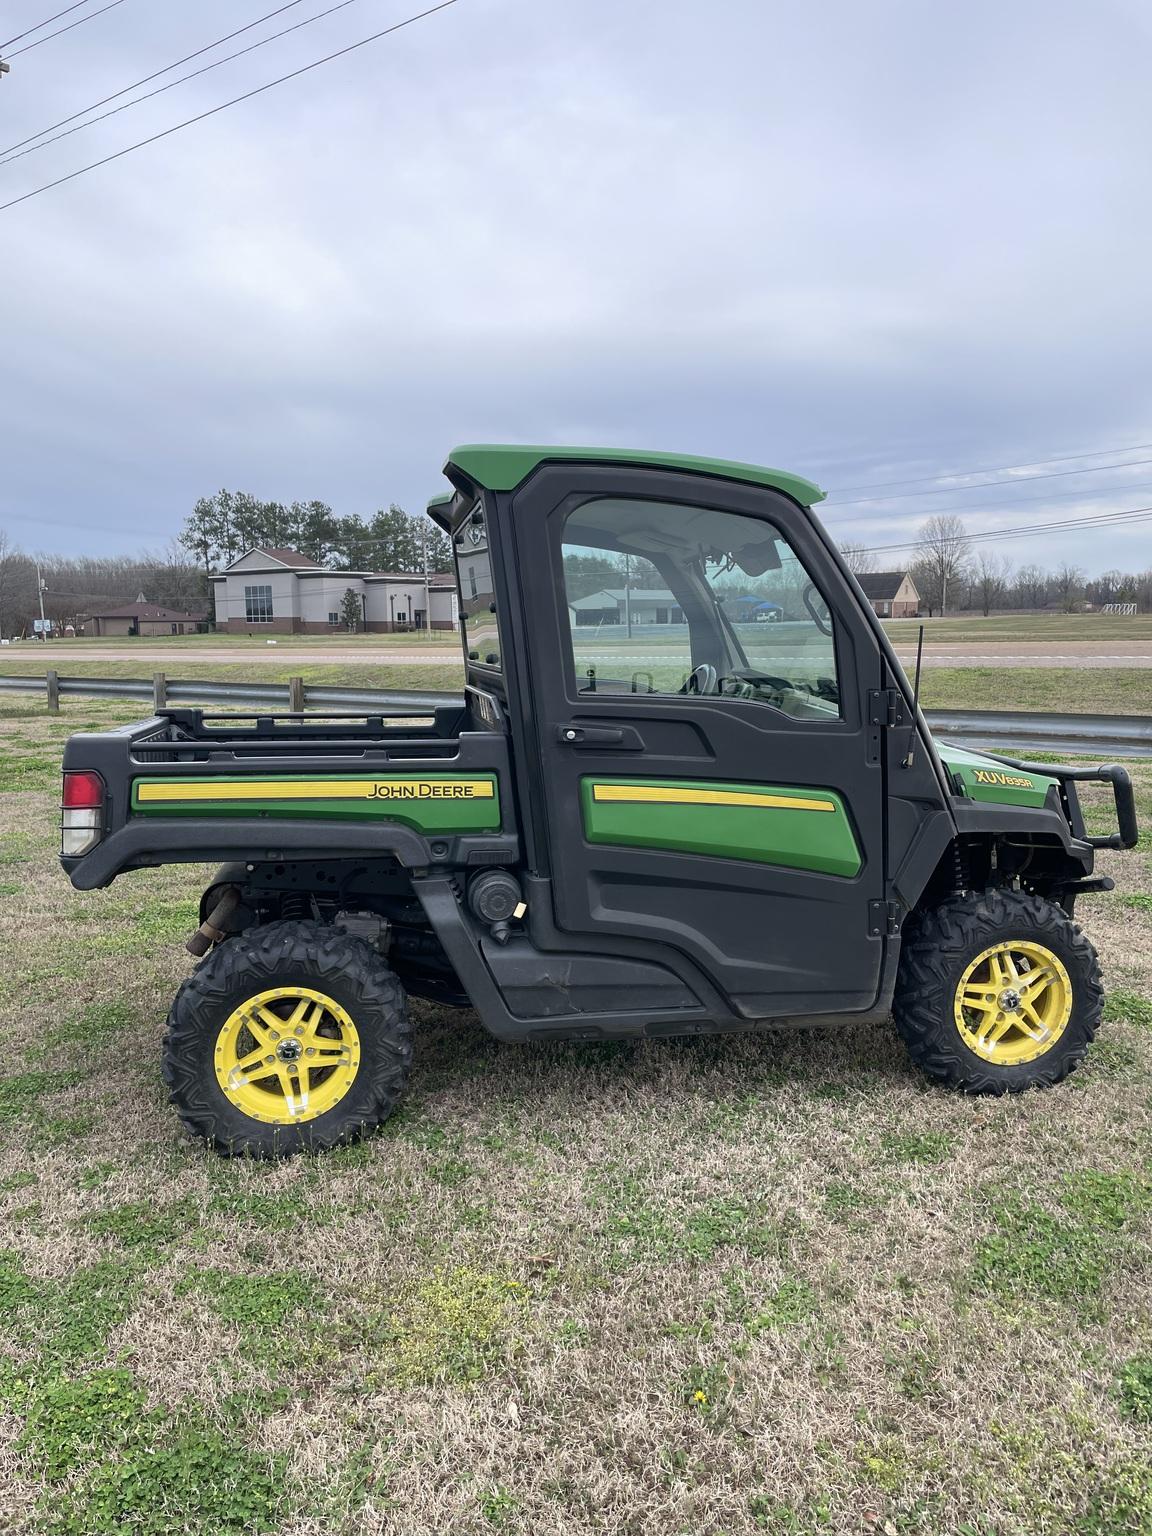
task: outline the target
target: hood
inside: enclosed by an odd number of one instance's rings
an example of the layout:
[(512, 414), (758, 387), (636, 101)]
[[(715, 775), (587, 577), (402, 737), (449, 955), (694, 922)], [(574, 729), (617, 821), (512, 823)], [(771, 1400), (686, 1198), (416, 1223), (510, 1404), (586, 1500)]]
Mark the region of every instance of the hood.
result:
[(936, 739), (936, 747), (952, 782), (954, 794), (971, 800), (1031, 807), (1044, 807), (1051, 787), (1059, 785), (1058, 779), (1017, 768), (1003, 760), (985, 753), (975, 752), (944, 740)]

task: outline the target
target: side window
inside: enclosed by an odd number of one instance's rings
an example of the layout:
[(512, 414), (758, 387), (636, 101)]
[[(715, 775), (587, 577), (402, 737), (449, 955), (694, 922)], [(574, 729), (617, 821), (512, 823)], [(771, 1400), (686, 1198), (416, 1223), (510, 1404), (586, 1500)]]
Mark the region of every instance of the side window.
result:
[(491, 560), (482, 508), (478, 505), (454, 536), (454, 551), (460, 596), (460, 616), (465, 637), (466, 654), (469, 661), (495, 667), (501, 666), (501, 646)]
[(833, 624), (826, 604), (789, 543), (771, 525), (756, 518), (693, 505), (620, 498), (596, 498), (576, 507), (568, 516), (564, 529), (563, 568), (576, 686), (581, 693), (680, 693), (743, 698), (764, 703), (800, 719), (836, 719), (840, 712)]

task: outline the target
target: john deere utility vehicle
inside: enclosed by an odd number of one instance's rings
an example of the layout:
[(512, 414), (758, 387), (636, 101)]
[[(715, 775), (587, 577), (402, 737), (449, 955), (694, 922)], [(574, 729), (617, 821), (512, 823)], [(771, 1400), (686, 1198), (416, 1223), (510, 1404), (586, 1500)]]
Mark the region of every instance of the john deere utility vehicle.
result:
[[(200, 963), (180, 988), (168, 1018), (163, 1071), (184, 1124), (224, 1153), (269, 1156), (342, 1144), (386, 1119), (402, 1095), (412, 1053), (407, 997), (472, 1007), (501, 1041), (671, 1036), (894, 1018), (912, 1057), (933, 1079), (969, 1092), (1000, 1094), (1058, 1082), (1081, 1061), (1101, 1019), (1102, 989), (1095, 951), (1072, 918), (1077, 897), (1112, 885), (1093, 874), (1094, 849), (1136, 843), (1134, 800), (1125, 770), (1036, 766), (934, 742), (882, 627), (811, 509), (823, 494), (806, 480), (770, 469), (677, 455), (588, 449), (470, 446), (453, 451), (444, 470), (454, 490), (428, 509), (454, 543), (466, 669), (464, 696), (423, 717), (212, 716), (171, 708), (135, 726), (71, 738), (64, 757), (63, 864), (77, 888), (101, 887), (128, 871), (177, 861), (222, 863), (201, 899)], [(1119, 831), (1087, 837), (1075, 786), (1083, 778), (1111, 784)]]

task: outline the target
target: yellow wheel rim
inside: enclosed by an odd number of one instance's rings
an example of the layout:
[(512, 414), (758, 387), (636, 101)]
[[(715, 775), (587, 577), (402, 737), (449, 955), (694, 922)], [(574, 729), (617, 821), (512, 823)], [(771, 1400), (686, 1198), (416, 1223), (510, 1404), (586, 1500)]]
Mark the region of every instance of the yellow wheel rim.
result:
[(997, 1065), (1012, 1066), (1028, 1063), (1051, 1050), (1066, 1029), (1072, 1012), (1073, 990), (1069, 974), (1057, 955), (1044, 946), (1031, 941), (1014, 940), (987, 948), (970, 963), (959, 980), (955, 996), (955, 1022), (966, 1046), (978, 1056)]
[(254, 1120), (274, 1124), (295, 1124), (315, 1119), (336, 1106), (352, 1086), (359, 1068), (360, 1042), (356, 1027), (347, 1012), (328, 995), (302, 986), (266, 989), (248, 999), (233, 1011), (218, 1033), (214, 1055), (216, 1077), (223, 1094), (237, 1109)]

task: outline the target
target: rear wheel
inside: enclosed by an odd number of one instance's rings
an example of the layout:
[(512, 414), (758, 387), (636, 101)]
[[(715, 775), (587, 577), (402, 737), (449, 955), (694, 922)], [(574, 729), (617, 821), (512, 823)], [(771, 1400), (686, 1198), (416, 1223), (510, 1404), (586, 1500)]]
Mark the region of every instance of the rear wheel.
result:
[(163, 1071), (184, 1125), (226, 1155), (278, 1157), (302, 1150), (324, 1150), (350, 1141), (382, 1122), (396, 1106), (406, 1082), (411, 1056), (411, 1037), (403, 988), (378, 953), (361, 940), (317, 923), (283, 922), (252, 929), (218, 946), (180, 988), (169, 1014)]
[(1000, 1094), (1056, 1083), (1079, 1065), (1099, 1026), (1104, 993), (1095, 948), (1061, 907), (1032, 894), (995, 890), (955, 897), (912, 918), (905, 936), (893, 1010), (895, 1021), (913, 1060), (931, 1077), (966, 1092)]

